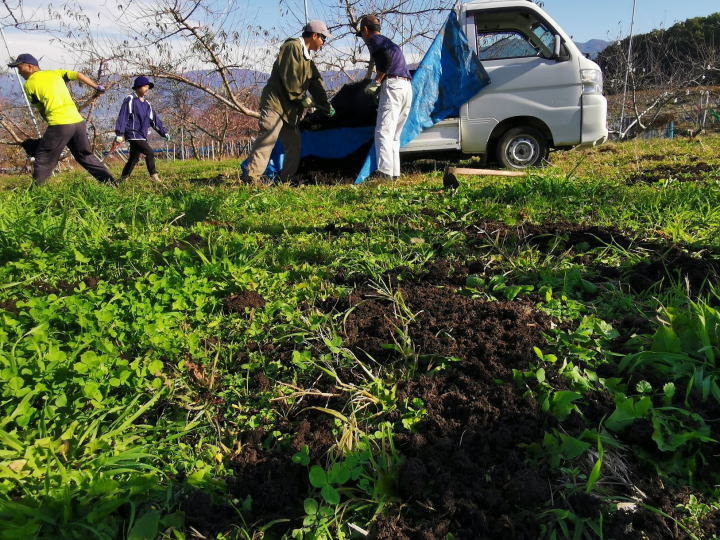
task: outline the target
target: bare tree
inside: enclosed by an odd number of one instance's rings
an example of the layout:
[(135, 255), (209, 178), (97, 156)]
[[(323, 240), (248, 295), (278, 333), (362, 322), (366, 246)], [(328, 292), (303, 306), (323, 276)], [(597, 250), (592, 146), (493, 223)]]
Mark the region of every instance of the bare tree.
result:
[[(319, 12), (319, 18), (324, 18), (336, 38), (323, 49), (318, 59), (320, 66), (326, 70), (338, 71), (351, 80), (360, 77), (369, 78), (374, 67), (362, 39), (355, 36), (362, 16), (368, 14), (375, 14), (382, 21), (382, 32), (402, 47), (410, 62), (419, 60), (437, 33), (445, 17), (456, 1), (450, 0), (340, 0), (336, 2), (324, 2)], [(298, 20), (293, 24), (301, 24)]]
[[(603, 51), (599, 60), (605, 76), (605, 88), (609, 98), (609, 110), (611, 133), (621, 139), (633, 137), (645, 131), (667, 125), (669, 121), (681, 119), (692, 136), (702, 129), (701, 123), (697, 122), (699, 97), (707, 85), (717, 80), (720, 66), (720, 48), (712, 40), (698, 39), (690, 48), (678, 35), (665, 30), (656, 30), (636, 38), (632, 53), (628, 58), (627, 41), (618, 41)], [(627, 103), (627, 114), (621, 123), (621, 112), (623, 102)], [(627, 97), (623, 91), (626, 72), (628, 76)]]
[[(209, 0), (157, 0), (148, 4), (132, 4), (123, 9), (118, 19), (118, 27), (125, 37), (121, 40), (99, 39), (94, 35), (91, 22), (78, 17), (69, 19), (71, 39), (65, 39), (66, 45), (86, 57), (111, 58), (119, 49), (123, 56), (121, 71), (141, 71), (191, 87), (232, 111), (258, 118), (260, 113), (248, 103), (249, 96), (257, 95), (259, 87), (264, 83), (276, 54), (280, 39), (299, 34), (304, 22), (290, 9), (287, 0), (279, 0), (279, 6), (286, 12), (284, 28), (267, 29), (247, 22), (247, 10), (240, 0), (230, 0), (221, 7)], [(454, 0), (341, 0), (337, 2), (326, 0), (312, 16), (326, 20), (335, 37), (316, 59), (322, 69), (343, 72), (348, 79), (358, 78), (358, 70), (369, 74), (370, 60), (366, 47), (355, 35), (359, 18), (366, 13), (376, 13), (383, 21), (383, 32), (400, 44), (411, 58), (418, 59), (436, 33)]]
[[(278, 0), (278, 4), (284, 12), (283, 28), (263, 28), (248, 19), (248, 10), (242, 0), (229, 0), (221, 5), (211, 0), (155, 0), (140, 3), (133, 0), (111, 6), (116, 23), (112, 31), (101, 32), (78, 0), (66, 0), (55, 8), (48, 7), (54, 25), (48, 29), (60, 45), (71, 52), (83, 71), (91, 74), (107, 87), (123, 84), (135, 74), (144, 73), (186, 89), (183, 106), (169, 110), (174, 122), (187, 130), (191, 142), (204, 133), (222, 144), (230, 132), (255, 127), (240, 121), (235, 115), (258, 119), (258, 95), (274, 60), (281, 39), (299, 35), (304, 22), (285, 0)], [(436, 34), (454, 0), (326, 0), (316, 3), (312, 18), (322, 18), (328, 23), (335, 37), (316, 58), (319, 68), (339, 72), (343, 82), (370, 75), (373, 69), (367, 49), (361, 39), (355, 36), (360, 17), (371, 12), (383, 20), (383, 33), (402, 46), (410, 61), (418, 60)], [(80, 109), (86, 114), (94, 143), (111, 128), (95, 123), (95, 112), (103, 98), (89, 93), (76, 96)], [(23, 10), (22, 0), (1, 0), (16, 3), (6, 11), (16, 14)], [(219, 122), (209, 126), (205, 116), (198, 118), (196, 112), (211, 113)]]
[(236, 0), (230, 0), (220, 9), (207, 0), (158, 0), (152, 4), (140, 6), (128, 11), (132, 21), (124, 26), (131, 38), (119, 45), (126, 51), (127, 68), (151, 73), (155, 77), (178, 82), (195, 89), (229, 109), (258, 119), (260, 113), (248, 106), (248, 87), (256, 87), (263, 78), (257, 67), (266, 67), (274, 53), (270, 45), (254, 46), (272, 38), (270, 32), (259, 27), (243, 23), (244, 6)]

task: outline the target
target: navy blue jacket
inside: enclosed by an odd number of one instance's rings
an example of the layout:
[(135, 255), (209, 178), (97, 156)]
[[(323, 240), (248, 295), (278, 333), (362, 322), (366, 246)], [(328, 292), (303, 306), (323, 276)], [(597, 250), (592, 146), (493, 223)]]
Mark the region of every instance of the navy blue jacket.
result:
[(147, 100), (141, 101), (134, 93), (125, 98), (123, 102), (117, 119), (115, 131), (116, 135), (122, 136), (127, 140), (146, 140), (150, 126), (157, 131), (161, 136), (165, 137), (167, 131), (159, 117), (153, 110), (150, 104)]

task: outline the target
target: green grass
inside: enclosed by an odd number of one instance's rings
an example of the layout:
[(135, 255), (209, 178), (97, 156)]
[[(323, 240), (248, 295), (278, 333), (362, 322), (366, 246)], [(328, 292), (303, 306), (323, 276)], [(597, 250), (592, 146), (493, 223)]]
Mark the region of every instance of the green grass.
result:
[[(397, 475), (404, 456), (393, 444), (397, 433), (413, 429), (426, 413), (422, 401), (402, 401), (395, 393), (397, 382), (414, 377), (422, 355), (403, 328), (398, 328), (394, 346), (399, 360), (388, 366), (369, 364), (344, 346), (342, 321), (313, 308), (318, 302), (347, 295), (352, 287), (336, 275), (373, 285), (391, 300), (401, 321), (410, 326), (413, 315), (387, 280), (387, 272), (398, 271), (410, 282), (427, 264), (442, 258), (458, 265), (481, 260), (488, 271), (468, 276), (462, 294), (486, 300), (525, 299), (557, 319), (559, 325), (540, 342), (531, 366), (514, 374), (516, 383), (560, 422), (527, 452), (539, 468), (562, 480), (538, 523), (545, 537), (600, 537), (621, 496), (613, 486), (613, 458), (635, 451), (650, 473), (668, 483), (693, 488), (692, 499), (671, 518), (685, 534), (700, 536), (708, 515), (718, 516), (717, 472), (702, 478), (696, 474), (717, 450), (706, 413), (720, 404), (718, 298), (709, 284), (688, 286), (670, 267), (664, 284), (638, 291), (603, 271), (609, 267), (621, 275), (661, 254), (650, 252), (646, 242), (673, 242), (695, 259), (720, 250), (720, 158), (716, 156), (720, 137), (695, 141), (638, 141), (554, 155), (553, 165), (522, 178), (463, 177), (457, 192), (442, 191), (442, 173), (415, 174), (394, 185), (253, 188), (236, 184), (238, 161), (159, 163), (163, 186), (150, 185), (142, 171), (118, 190), (99, 185), (81, 171), (60, 174), (45, 188), (28, 191), (29, 177), (0, 178), (0, 484), (0, 538), (190, 538), (187, 501), (203, 492), (236, 513), (223, 538), (249, 538), (259, 531), (294, 530), (295, 537), (335, 537), (373, 528), (379, 515), (398, 515)], [(302, 520), (290, 512), (263, 523), (253, 519), (252, 500), (233, 499), (227, 491), (248, 447), (247, 434), (261, 429), (263, 450), (283, 451), (307, 469), (309, 484)], [(621, 229), (631, 245), (573, 246), (561, 238), (542, 249), (529, 242), (488, 236), (473, 245), (467, 235), (477, 223), (495, 221), (512, 225), (568, 222)], [(335, 446), (322, 456), (292, 450), (295, 421), (309, 391), (335, 396), (313, 412), (331, 423)], [(564, 426), (574, 414), (582, 419), (583, 403), (597, 391), (611, 397), (615, 404), (601, 425)], [(652, 449), (623, 447), (622, 433), (637, 420), (653, 426)], [(706, 162), (703, 173), (662, 173), (656, 183), (628, 182), (633, 174), (659, 166), (684, 167)], [(568, 502), (579, 492), (594, 494), (605, 502), (602, 516), (581, 517)], [(264, 297), (265, 305), (239, 313), (227, 311), (226, 298), (249, 289)], [(631, 316), (646, 322), (620, 350), (615, 344), (621, 320)], [(616, 378), (598, 376), (606, 365), (619, 366)], [(348, 229), (336, 235), (329, 224)], [(270, 382), (257, 384), (260, 373)]]

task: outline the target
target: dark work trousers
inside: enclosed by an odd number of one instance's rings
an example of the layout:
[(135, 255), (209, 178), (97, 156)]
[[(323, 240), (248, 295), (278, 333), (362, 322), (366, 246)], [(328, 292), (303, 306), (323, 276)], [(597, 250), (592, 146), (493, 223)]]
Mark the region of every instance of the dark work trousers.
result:
[(36, 185), (44, 185), (56, 167), (63, 149), (67, 146), (77, 162), (99, 181), (105, 183), (114, 182), (112, 175), (106, 166), (93, 154), (87, 134), (85, 121), (77, 123), (62, 125), (55, 125), (49, 126), (40, 140), (35, 153), (35, 159), (33, 171), (33, 178)]
[(150, 175), (156, 174), (156, 169), (154, 151), (149, 145), (146, 140), (129, 140), (130, 147), (128, 160), (122, 171), (121, 176), (126, 177), (130, 175), (138, 162), (141, 154), (145, 154), (147, 168)]

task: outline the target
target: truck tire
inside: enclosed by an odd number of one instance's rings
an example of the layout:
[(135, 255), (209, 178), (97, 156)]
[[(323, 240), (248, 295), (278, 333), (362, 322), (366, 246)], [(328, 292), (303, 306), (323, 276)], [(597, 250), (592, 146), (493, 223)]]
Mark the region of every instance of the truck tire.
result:
[(517, 127), (510, 129), (503, 134), (499, 140), (497, 146), (497, 158), (499, 163), (506, 168), (511, 169), (524, 169), (530, 167), (542, 165), (548, 158), (549, 152), (549, 147), (547, 139), (539, 130), (531, 127)]

